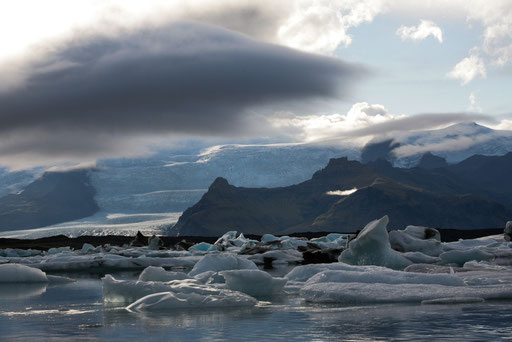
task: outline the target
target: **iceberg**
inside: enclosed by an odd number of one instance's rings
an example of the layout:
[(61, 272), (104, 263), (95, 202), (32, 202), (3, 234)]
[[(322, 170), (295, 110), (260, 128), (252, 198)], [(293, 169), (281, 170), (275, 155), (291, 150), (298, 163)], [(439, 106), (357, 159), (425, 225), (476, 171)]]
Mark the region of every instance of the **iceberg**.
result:
[(375, 265), (402, 270), (413, 262), (406, 258), (402, 254), (392, 249), (389, 240), (389, 235), (386, 227), (389, 221), (388, 215), (368, 223), (355, 239), (349, 242), (347, 249), (341, 253), (338, 261), (354, 265)]
[(258, 270), (231, 270), (229, 271), (223, 271), (219, 273), (225, 278), (226, 287), (231, 290), (239, 291), (247, 294), (251, 296), (269, 296), (281, 293), (288, 279), (286, 278), (281, 278), (273, 277), (266, 272)]
[(192, 277), (201, 273), (208, 271), (214, 271), (216, 272), (228, 270), (249, 269), (258, 269), (255, 263), (251, 261), (237, 256), (233, 254), (224, 253), (226, 254), (209, 254), (204, 256), (195, 264), (193, 269), (187, 274)]

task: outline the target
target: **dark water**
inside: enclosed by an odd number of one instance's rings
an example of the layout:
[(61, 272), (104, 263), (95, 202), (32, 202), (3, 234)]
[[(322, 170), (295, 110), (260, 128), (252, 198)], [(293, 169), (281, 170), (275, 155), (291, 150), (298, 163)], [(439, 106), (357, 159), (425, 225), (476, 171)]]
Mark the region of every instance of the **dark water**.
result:
[[(512, 302), (494, 302), (463, 305), (424, 306), (418, 305), (388, 305), (349, 307), (333, 305), (315, 305), (306, 303), (298, 296), (287, 296), (254, 308), (206, 310), (202, 309), (172, 311), (149, 314), (133, 314), (122, 309), (103, 308), (100, 280), (91, 276), (86, 276), (75, 283), (57, 286), (33, 285), (0, 285), (0, 341), (83, 341), (96, 340), (119, 341), (257, 341), (271, 340), (284, 341), (382, 341), (386, 340), (405, 341), (419, 340), (468, 341), (512, 341)], [(115, 276), (129, 278), (130, 274)]]

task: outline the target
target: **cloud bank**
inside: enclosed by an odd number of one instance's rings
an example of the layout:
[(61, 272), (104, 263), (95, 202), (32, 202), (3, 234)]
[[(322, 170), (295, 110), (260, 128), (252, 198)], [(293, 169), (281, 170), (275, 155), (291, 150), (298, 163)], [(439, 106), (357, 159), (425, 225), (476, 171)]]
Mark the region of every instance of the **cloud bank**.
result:
[(263, 105), (291, 102), (304, 102), (320, 98), (345, 98), (352, 83), (366, 73), (362, 67), (346, 63), (338, 59), (309, 54), (279, 46), (259, 42), (222, 28), (189, 22), (179, 22), (162, 28), (133, 32), (116, 37), (88, 36), (54, 45), (51, 52), (23, 67), (24, 78), (16, 86), (0, 93), (0, 162), (9, 163), (4, 157), (29, 153), (52, 157), (71, 157), (75, 154), (106, 155), (131, 142), (131, 138), (170, 134), (216, 136), (227, 134), (231, 136), (250, 134), (251, 128), (244, 124), (251, 111)]

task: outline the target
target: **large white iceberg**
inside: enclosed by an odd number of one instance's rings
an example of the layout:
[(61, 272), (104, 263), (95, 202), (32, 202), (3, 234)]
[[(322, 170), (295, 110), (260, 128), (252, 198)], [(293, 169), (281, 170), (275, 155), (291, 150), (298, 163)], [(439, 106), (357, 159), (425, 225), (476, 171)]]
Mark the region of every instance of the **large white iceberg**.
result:
[(216, 272), (228, 270), (249, 269), (258, 269), (255, 263), (251, 261), (237, 256), (233, 254), (224, 253), (226, 254), (209, 254), (204, 256), (195, 264), (193, 268), (188, 275), (192, 277), (201, 273), (209, 271), (214, 271)]
[(389, 240), (389, 235), (386, 227), (389, 221), (387, 214), (386, 216), (368, 223), (355, 239), (349, 242), (347, 249), (340, 254), (339, 261), (354, 265), (375, 265), (384, 266), (393, 269), (403, 269), (413, 263), (400, 253), (392, 249)]
[(252, 296), (271, 296), (282, 292), (282, 290), (288, 279), (286, 278), (281, 278), (273, 277), (266, 272), (258, 270), (231, 270), (229, 271), (223, 271), (219, 273), (225, 278), (226, 287), (229, 289), (242, 292)]

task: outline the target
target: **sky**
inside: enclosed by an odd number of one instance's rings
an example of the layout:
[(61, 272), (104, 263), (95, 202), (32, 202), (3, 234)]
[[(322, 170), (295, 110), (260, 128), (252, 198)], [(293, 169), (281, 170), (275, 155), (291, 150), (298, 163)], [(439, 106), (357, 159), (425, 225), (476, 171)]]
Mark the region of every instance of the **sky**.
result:
[(100, 158), (144, 156), (157, 149), (191, 140), (202, 140), (205, 144), (223, 142), (313, 142), (338, 139), (340, 143), (363, 143), (385, 132), (411, 131), (444, 127), (458, 122), (473, 121), (498, 129), (512, 129), (512, 0), (421, 0), (282, 0), (278, 1), (206, 0), (122, 0), (19, 0), (0, 2), (0, 165), (12, 170), (71, 163), (91, 163)]

